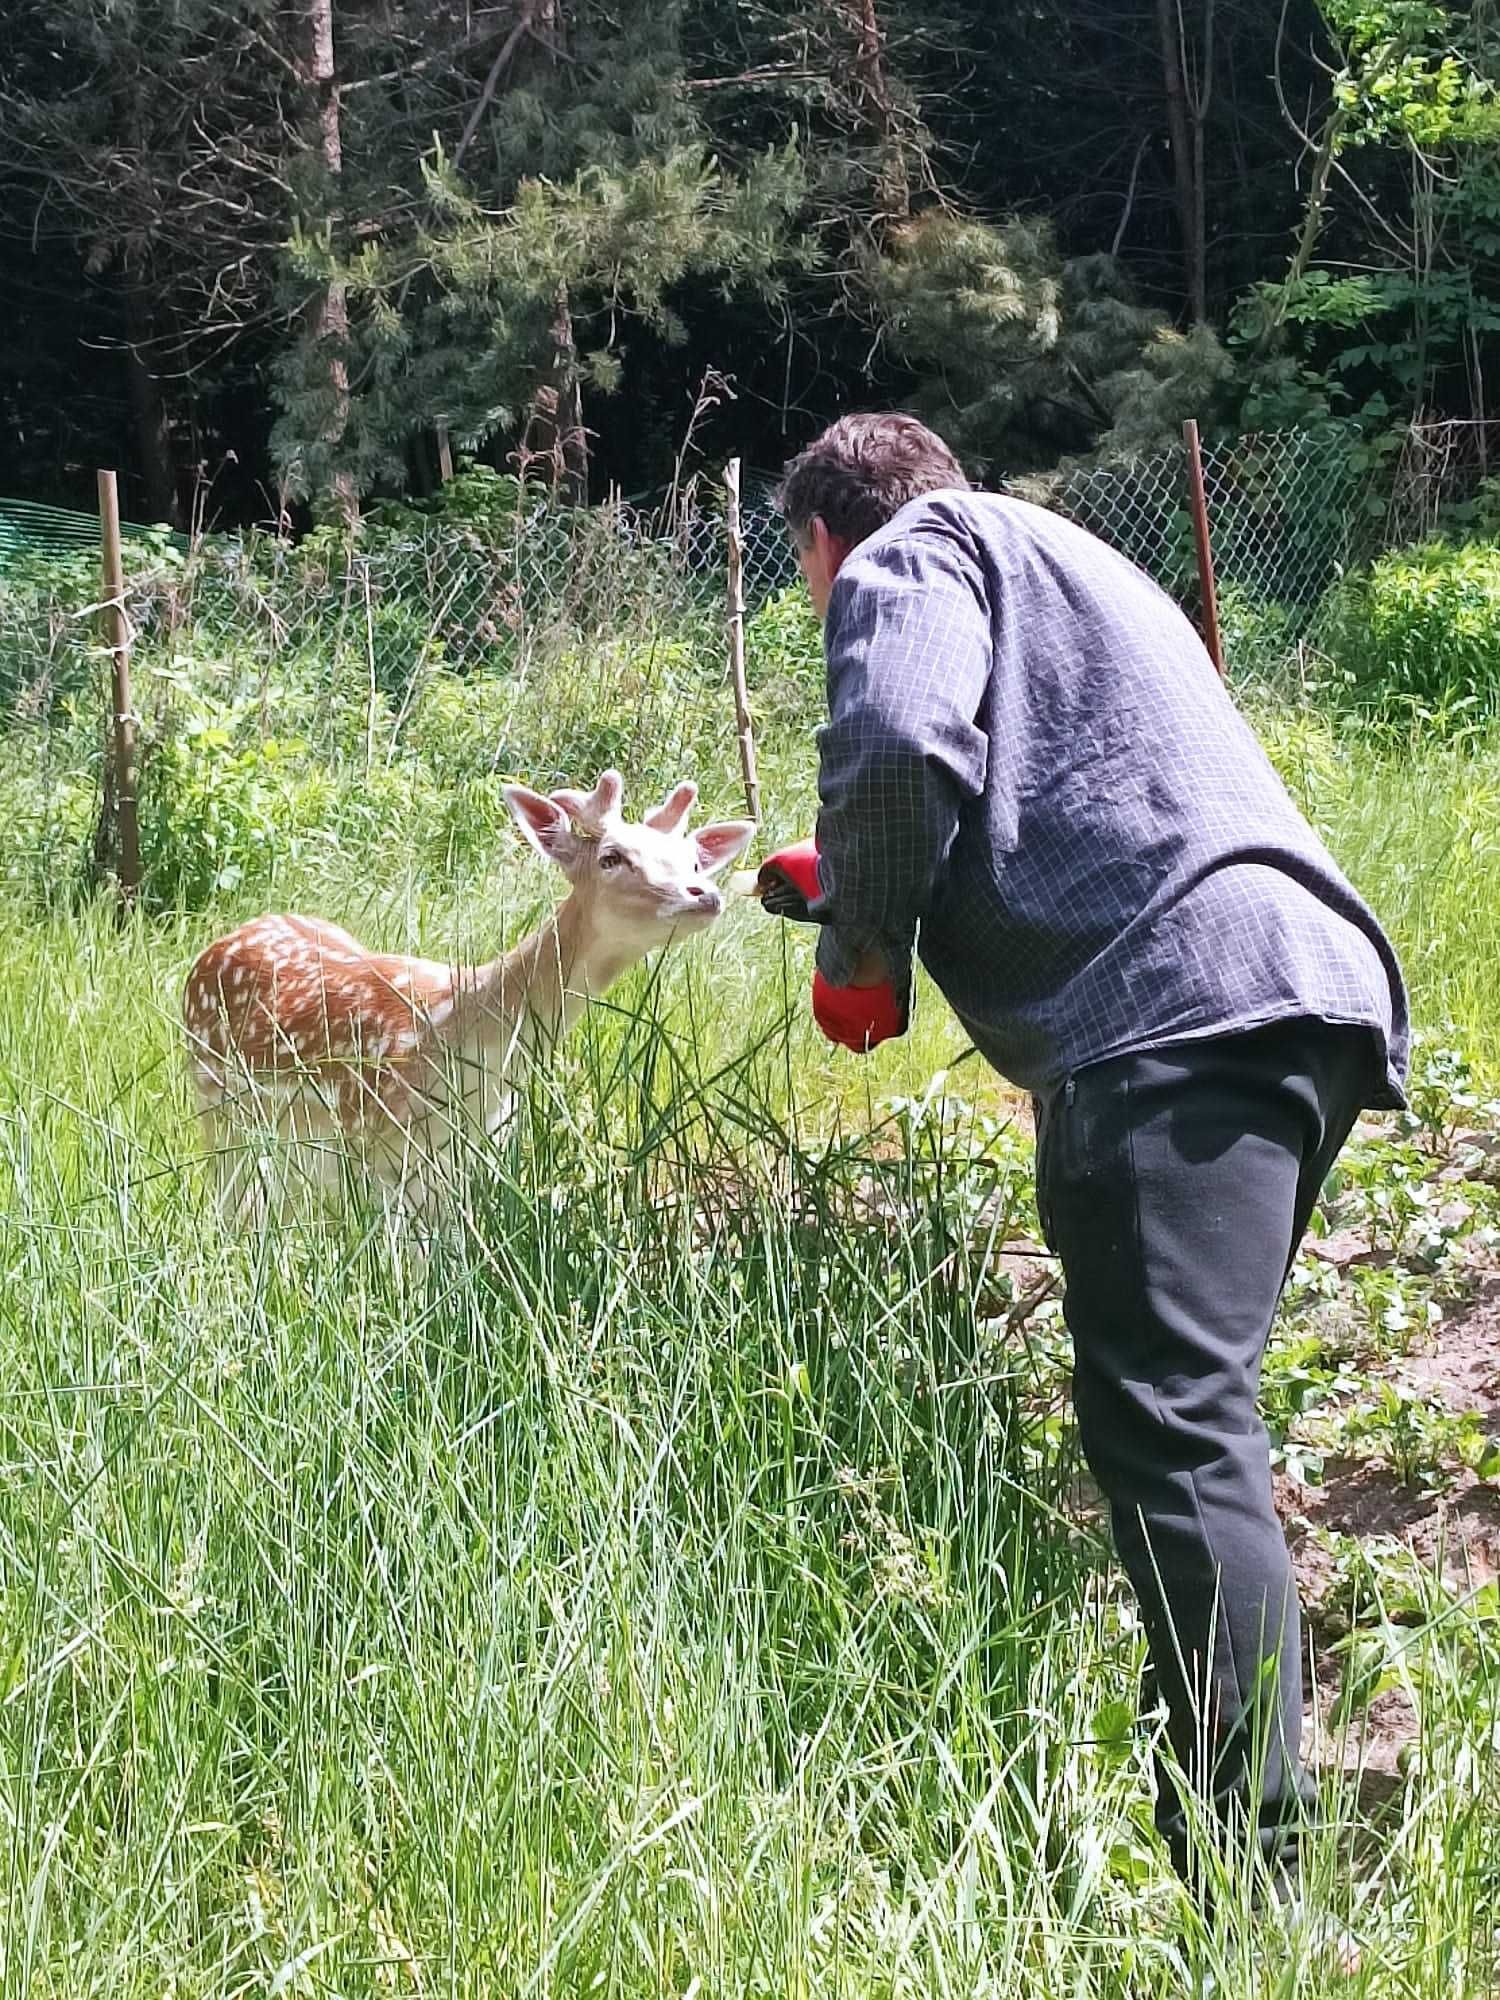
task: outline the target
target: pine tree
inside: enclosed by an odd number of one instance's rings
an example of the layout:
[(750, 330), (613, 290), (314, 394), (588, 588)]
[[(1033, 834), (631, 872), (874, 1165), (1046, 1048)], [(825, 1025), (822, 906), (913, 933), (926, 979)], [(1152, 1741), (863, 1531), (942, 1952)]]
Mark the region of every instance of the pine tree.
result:
[(284, 72), (265, 58), (258, 14), (202, 0), (23, 0), (9, 15), (0, 107), (0, 214), (9, 214), (15, 244), (46, 255), (53, 283), (74, 285), (88, 320), (123, 353), (148, 508), (157, 517), (178, 513), (177, 464), (195, 375), (227, 357), (261, 318), (272, 264), (288, 223), (281, 187)]
[(351, 305), (356, 366), (351, 428), (359, 462), (391, 472), (413, 427), (440, 417), (452, 437), (473, 447), (500, 432), (519, 439), (520, 453), (564, 498), (582, 498), (586, 487), (585, 397), (615, 390), (633, 322), (672, 341), (682, 331), (673, 293), (688, 285), (775, 293), (789, 252), (787, 230), (802, 198), (803, 176), (794, 148), (768, 150), (731, 175), (712, 154), (681, 86), (677, 9), (654, 0), (605, 7), (579, 0), (564, 20), (560, 0), (542, 0), (521, 18), (522, 36), (449, 153), (439, 148), (423, 162), (424, 202), (415, 226), (368, 243), (339, 268)]
[(1067, 455), (1149, 448), (1176, 434), (1185, 415), (1208, 416), (1231, 368), (1217, 341), (1206, 327), (1187, 339), (1175, 335), (1163, 315), (1139, 304), (1117, 262), (1103, 254), (1063, 260), (1046, 220), (1016, 219), (994, 225), (933, 207), (893, 234), (882, 252), (867, 262), (866, 276), (887, 342), (919, 372), (916, 406), (985, 474), (1029, 472)]

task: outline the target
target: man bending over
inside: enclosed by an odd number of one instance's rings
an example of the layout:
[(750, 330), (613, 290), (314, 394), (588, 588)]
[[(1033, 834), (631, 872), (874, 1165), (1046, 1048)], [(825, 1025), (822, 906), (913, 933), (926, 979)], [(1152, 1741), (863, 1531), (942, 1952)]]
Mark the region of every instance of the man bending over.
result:
[[(1288, 796), (1183, 614), (1141, 571), (1075, 525), (1027, 503), (973, 491), (943, 441), (907, 416), (845, 417), (789, 464), (779, 496), (825, 636), (830, 721), (821, 733), (817, 840), (773, 858), (763, 873), (767, 908), (820, 920), (813, 1008), (829, 1037), (861, 1049), (906, 1027), (914, 949), (984, 1057), (1036, 1100), (1038, 1210), (1063, 1272), (1081, 1444), (1110, 1505), (1119, 1553), (1139, 1597), (1175, 1759), (1228, 1826), (1254, 1827), (1275, 1870), (1291, 1870), (1300, 1807), (1311, 1791), (1302, 1769), (1299, 1609), (1256, 1404), (1261, 1358), (1279, 1296), (1317, 1195), (1361, 1108), (1400, 1106), (1409, 1034), (1401, 970), (1380, 927)], [(1156, 1815), (1179, 1872), (1190, 1874), (1185, 1804), (1161, 1771)]]

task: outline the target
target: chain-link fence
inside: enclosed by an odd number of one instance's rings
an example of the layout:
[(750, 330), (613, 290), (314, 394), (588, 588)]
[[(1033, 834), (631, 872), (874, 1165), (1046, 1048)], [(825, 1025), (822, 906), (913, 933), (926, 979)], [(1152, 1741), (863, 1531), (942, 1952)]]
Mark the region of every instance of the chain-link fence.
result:
[[(1345, 433), (1280, 432), (1203, 442), (1202, 467), (1215, 570), (1220, 590), (1293, 616), (1308, 613), (1337, 576), (1374, 553), (1384, 540), (1386, 507), (1375, 458)], [(1127, 555), (1188, 608), (1197, 611), (1198, 587), (1185, 445), (1152, 454), (1063, 472), (1045, 481), (1019, 482), (1014, 490), (1061, 512)]]
[[(296, 545), (270, 536), (208, 536), (187, 547), (162, 533), (127, 547), (128, 607), (138, 660), (138, 686), (160, 691), (191, 675), (202, 692), (257, 702), (267, 729), (283, 727), (284, 686), (346, 695), (352, 682), (400, 718), (434, 675), (489, 670), (526, 683), (574, 684), (625, 643), (666, 665), (653, 682), (663, 702), (680, 706), (725, 660), (727, 520), (722, 488), (705, 480), (652, 512), (616, 503), (578, 511), (531, 503), (480, 521), (406, 517), (401, 529), (374, 526), (352, 544), (317, 534)], [(1500, 442), (1487, 425), (1418, 427), (1394, 463), (1345, 433), (1277, 433), (1204, 443), (1203, 475), (1221, 597), (1234, 606), (1274, 612), (1280, 632), (1298, 634), (1331, 582), (1383, 546), (1429, 532), (1441, 511), (1475, 503)], [(44, 536), (12, 505), (0, 546), (0, 717), (41, 727), (65, 704), (96, 696), (100, 679), (97, 564), (79, 515), (72, 534)], [(1065, 514), (1131, 557), (1195, 614), (1198, 586), (1184, 447), (1063, 471), (1010, 489)], [(743, 570), (754, 657), (754, 613), (797, 578), (795, 557), (766, 488), (750, 477), (742, 517)], [(316, 734), (318, 717), (298, 711), (294, 722)], [(645, 723), (657, 706), (642, 694), (635, 704)]]
[[(653, 510), (617, 503), (567, 510), (518, 492), (488, 513), (376, 509), (354, 540), (323, 530), (296, 543), (269, 535), (207, 536), (190, 543), (150, 530), (125, 545), (125, 600), (144, 753), (140, 794), (150, 893), (163, 904), (192, 906), (235, 883), (265, 877), (265, 855), (338, 848), (335, 811), (379, 827), (388, 843), (442, 844), (446, 864), (477, 828), (498, 831), (499, 777), (564, 784), (616, 764), (644, 787), (701, 775), (727, 789), (739, 760), (729, 677), (729, 511), (724, 487), (708, 478)], [(1230, 676), (1272, 670), (1319, 639), (1318, 608), (1345, 570), (1430, 531), (1500, 531), (1489, 467), (1500, 441), (1486, 426), (1426, 426), (1384, 453), (1346, 432), (1286, 433), (1205, 442), (1202, 467)], [(0, 885), (46, 896), (92, 842), (94, 875), (110, 866), (109, 691), (95, 522), (0, 509), (0, 737)], [(1196, 618), (1198, 578), (1186, 447), (1072, 469), (1010, 488), (1075, 520), (1140, 564)], [(768, 741), (804, 731), (819, 702), (822, 668), (792, 549), (765, 484), (748, 478), (740, 518), (750, 713)]]
[[(559, 645), (645, 632), (719, 645), (725, 611), (727, 525), (723, 508), (694, 504), (648, 514), (619, 504), (583, 510), (534, 507), (510, 522), (456, 523), (440, 519), (398, 532), (380, 531), (353, 545), (318, 537), (298, 545), (266, 535), (206, 537), (184, 550), (166, 539), (128, 547), (127, 609), (135, 643), (158, 668), (176, 654), (274, 664), (320, 650), (331, 663), (358, 654), (375, 685), (390, 692), (437, 668), (526, 670)], [(35, 721), (90, 679), (98, 647), (97, 524), (91, 547), (79, 529), (41, 549), (14, 538), (0, 554), (0, 712)], [(762, 502), (743, 513), (744, 590), (750, 611), (797, 578), (796, 559), (771, 508)]]

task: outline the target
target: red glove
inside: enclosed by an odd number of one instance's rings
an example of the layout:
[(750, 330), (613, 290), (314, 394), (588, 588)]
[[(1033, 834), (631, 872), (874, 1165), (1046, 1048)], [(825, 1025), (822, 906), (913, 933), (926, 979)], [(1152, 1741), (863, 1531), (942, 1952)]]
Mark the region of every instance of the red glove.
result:
[(757, 892), (763, 907), (772, 915), (802, 922), (814, 922), (809, 906), (821, 893), (818, 870), (818, 848), (815, 840), (809, 839), (779, 851), (764, 861), (757, 875)]
[(903, 1034), (908, 1024), (889, 981), (866, 987), (834, 987), (815, 970), (812, 989), (812, 1007), (816, 1022), (827, 1039), (862, 1054), (883, 1041)]

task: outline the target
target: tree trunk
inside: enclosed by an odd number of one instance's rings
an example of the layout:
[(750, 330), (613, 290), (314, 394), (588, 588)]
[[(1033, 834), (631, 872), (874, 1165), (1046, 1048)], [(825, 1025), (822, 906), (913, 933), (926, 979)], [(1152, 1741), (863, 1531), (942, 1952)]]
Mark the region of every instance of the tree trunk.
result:
[(885, 67), (885, 38), (873, 0), (844, 0), (844, 7), (855, 37), (854, 73), (861, 113), (877, 140), (881, 161), (877, 186), (877, 223), (882, 228), (908, 220), (911, 212), (910, 174), (896, 106)]
[(1203, 125), (1207, 107), (1207, 82), (1194, 104), (1191, 119), (1184, 71), (1179, 0), (1155, 0), (1165, 90), (1167, 118), (1173, 165), (1176, 203), (1183, 254), (1185, 293), (1194, 322), (1206, 320), (1206, 267), (1204, 205), (1202, 171)]
[[(547, 466), (553, 496), (575, 506), (587, 503), (589, 459), (587, 437), (583, 419), (581, 381), (570, 297), (566, 283), (561, 283), (554, 297), (550, 336), (550, 357), (534, 392), (524, 431), (523, 474), (526, 464), (539, 461)], [(541, 46), (541, 60), (552, 70), (566, 53), (566, 22), (562, 0), (533, 0), (530, 21), (533, 35)]]
[(1214, 43), (1216, 0), (1202, 0), (1202, 29), (1199, 50), (1199, 78), (1190, 105), (1193, 138), (1194, 216), (1193, 231), (1195, 279), (1191, 280), (1195, 321), (1202, 324), (1207, 318), (1206, 288), (1207, 284), (1206, 168), (1205, 161), (1207, 121), (1214, 84)]
[(586, 505), (588, 485), (588, 447), (583, 421), (580, 378), (569, 295), (565, 285), (559, 287), (554, 303), (550, 362), (533, 395), (522, 454), (523, 466), (539, 462), (546, 466), (554, 497), (573, 505)]
[(566, 286), (559, 287), (553, 331), (554, 373), (558, 391), (556, 453), (560, 470), (559, 489), (571, 505), (585, 505), (588, 497), (588, 449), (583, 420), (580, 373), (570, 303)]
[[(335, 278), (317, 289), (308, 307), (307, 324), (316, 351), (325, 358), (329, 414), (322, 437), (335, 463), (329, 478), (329, 494), (336, 512), (345, 523), (352, 526), (359, 518), (358, 496), (352, 473), (336, 464), (338, 451), (347, 430), (349, 414), (347, 347), (349, 326), (346, 287)], [(309, 42), (308, 78), (312, 94), (318, 152), (326, 183), (326, 213), (336, 249), (341, 235), (338, 197), (342, 173), (341, 127), (333, 31), (332, 0), (306, 0), (306, 23)]]
[(152, 328), (145, 296), (134, 276), (126, 272), (123, 295), (126, 336), (125, 356), (129, 397), (149, 518), (179, 529), (182, 525), (168, 415), (158, 382), (147, 361)]
[[(143, 258), (112, 232), (108, 247), (119, 276), (124, 327), (126, 384), (149, 518), (181, 527), (168, 415), (160, 385), (149, 364), (154, 327), (148, 271), (142, 268)], [(135, 175), (142, 176), (150, 156), (143, 80), (138, 71), (121, 69), (113, 92), (116, 126), (126, 137)], [(148, 184), (146, 203), (152, 199)]]

